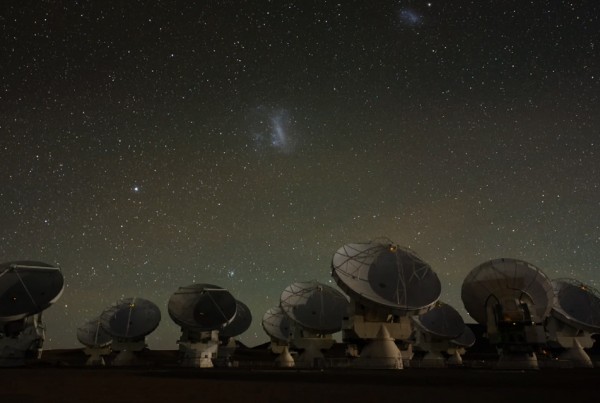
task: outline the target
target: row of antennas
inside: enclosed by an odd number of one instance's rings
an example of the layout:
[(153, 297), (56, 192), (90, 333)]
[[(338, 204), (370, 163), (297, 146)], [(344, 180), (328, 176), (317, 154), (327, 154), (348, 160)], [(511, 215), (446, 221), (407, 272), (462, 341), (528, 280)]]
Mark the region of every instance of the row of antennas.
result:
[[(229, 365), (236, 346), (234, 338), (248, 329), (252, 319), (250, 311), (247, 306), (235, 298), (224, 288), (210, 284), (193, 284), (179, 289), (169, 297), (168, 312), (170, 317), (181, 329), (182, 335), (178, 342), (181, 366), (200, 367), (212, 367), (215, 360), (219, 360), (225, 365)], [(77, 332), (78, 340), (85, 345), (89, 365), (105, 365), (104, 357), (114, 351), (118, 353), (111, 363), (113, 365), (137, 365), (143, 363), (139, 353), (146, 348), (145, 337), (157, 328), (161, 318), (160, 310), (154, 303), (142, 298), (129, 298), (120, 301), (103, 311), (99, 318), (85, 323)]]
[[(314, 281), (294, 283), (284, 289), (278, 305), (268, 310), (263, 317), (262, 326), (271, 339), (271, 350), (279, 354), (277, 361), (280, 366), (316, 366), (324, 359), (324, 354), (335, 342), (332, 335), (340, 330), (353, 366), (364, 368), (402, 368), (410, 364), (416, 350), (425, 354), (419, 365), (440, 366), (461, 364), (465, 349), (475, 344), (475, 336), (454, 307), (440, 301), (441, 283), (431, 267), (412, 251), (389, 242), (348, 243), (335, 251), (331, 266), (333, 278), (343, 293), (331, 286)], [(575, 280), (564, 279), (550, 280), (540, 269), (529, 263), (514, 259), (498, 259), (485, 262), (473, 269), (463, 281), (461, 297), (469, 316), (485, 327), (485, 337), (498, 348), (500, 359), (497, 366), (505, 368), (538, 368), (537, 353), (545, 346), (562, 348), (564, 352), (561, 357), (576, 366), (589, 367), (593, 364), (584, 349), (594, 345), (592, 335), (600, 332), (600, 296), (596, 290)], [(211, 367), (215, 361), (228, 366), (236, 346), (234, 338), (249, 328), (252, 318), (249, 308), (224, 288), (210, 284), (194, 284), (179, 288), (168, 301), (168, 314), (181, 329), (181, 336), (178, 342), (182, 366)], [(29, 358), (40, 357), (45, 336), (41, 313), (59, 298), (64, 288), (64, 280), (59, 267), (40, 262), (20, 261), (0, 264), (0, 365), (19, 365)], [(145, 337), (158, 327), (161, 317), (160, 310), (154, 303), (142, 298), (127, 298), (105, 309), (101, 314), (78, 329), (77, 336), (90, 356), (89, 363), (102, 364), (104, 356), (113, 351), (117, 352), (112, 365), (131, 365), (137, 361), (136, 353), (146, 348)]]
[[(268, 310), (263, 317), (262, 326), (271, 339), (271, 350), (279, 355), (276, 360), (279, 366), (318, 366), (324, 351), (331, 347), (331, 333), (341, 329), (347, 355), (351, 357), (350, 365), (361, 368), (402, 368), (412, 364), (415, 352), (419, 352), (418, 366), (435, 367), (462, 364), (462, 356), (477, 340), (456, 309), (440, 300), (441, 284), (437, 275), (426, 262), (412, 251), (389, 242), (348, 243), (337, 250), (332, 259), (332, 276), (345, 295), (326, 285), (317, 282), (295, 283), (286, 288), (281, 295), (279, 305)], [(593, 334), (600, 332), (600, 297), (597, 291), (575, 280), (559, 279), (551, 282), (540, 269), (524, 261), (513, 259), (496, 259), (484, 263), (469, 272), (462, 285), (462, 300), (470, 316), (483, 326), (489, 342), (497, 348), (499, 356), (498, 368), (538, 368), (536, 352), (546, 347), (564, 349), (560, 357), (577, 367), (592, 367), (592, 361), (583, 349), (593, 346)]]
[(327, 285), (316, 282), (295, 283), (287, 287), (281, 295), (279, 306), (269, 309), (263, 318), (262, 326), (271, 338), (271, 350), (279, 355), (276, 360), (279, 366), (294, 366), (311, 367), (323, 365), (323, 352), (333, 345), (331, 334), (341, 330), (352, 366), (360, 368), (404, 368), (413, 356), (412, 350), (413, 344), (428, 351), (427, 362), (439, 365), (439, 361), (444, 359), (441, 352), (452, 352), (452, 359), (460, 363), (460, 353), (464, 354), (464, 348), (475, 343), (475, 337), (454, 308), (439, 301), (441, 285), (437, 276), (429, 266), (411, 251), (392, 244), (372, 243), (355, 243), (345, 245), (338, 249), (332, 258), (332, 275), (343, 293)]

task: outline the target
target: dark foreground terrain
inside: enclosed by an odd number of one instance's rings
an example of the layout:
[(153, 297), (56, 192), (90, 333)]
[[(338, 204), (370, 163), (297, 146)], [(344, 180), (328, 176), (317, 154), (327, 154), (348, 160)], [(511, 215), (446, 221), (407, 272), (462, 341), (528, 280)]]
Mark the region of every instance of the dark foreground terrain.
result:
[(464, 369), (407, 369), (395, 371), (333, 370), (318, 371), (229, 369), (103, 368), (30, 367), (0, 369), (0, 402), (182, 402), (195, 401), (210, 402), (404, 402), (516, 402), (591, 401), (599, 396), (600, 370), (552, 369), (532, 371), (511, 371)]
[(81, 349), (44, 351), (41, 360), (32, 361), (25, 367), (0, 368), (0, 403), (53, 402), (165, 402), (169, 403), (192, 402), (265, 402), (300, 402), (304, 403), (323, 402), (347, 403), (352, 402), (391, 402), (398, 403), (439, 402), (516, 403), (521, 402), (596, 401), (600, 395), (600, 369), (569, 369), (549, 368), (525, 371), (510, 371), (476, 367), (438, 369), (407, 368), (402, 370), (327, 369), (323, 370), (277, 369), (263, 365), (272, 363), (274, 356), (265, 350), (239, 349), (240, 368), (204, 369), (182, 368), (177, 365), (177, 352), (166, 350), (153, 351), (147, 350), (140, 354), (140, 367), (88, 367), (84, 365), (86, 357)]

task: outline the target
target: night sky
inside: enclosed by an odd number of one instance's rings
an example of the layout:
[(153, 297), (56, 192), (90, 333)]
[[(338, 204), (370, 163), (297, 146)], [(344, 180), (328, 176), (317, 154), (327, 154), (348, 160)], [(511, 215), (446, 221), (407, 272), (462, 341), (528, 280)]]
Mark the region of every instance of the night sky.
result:
[(278, 304), (281, 291), (294, 281), (316, 280), (331, 283), (330, 265), (333, 254), (342, 244), (384, 237), (412, 249), (434, 268), (442, 283), (442, 297), (467, 317), (459, 295), (462, 282), (469, 270), (490, 258), (521, 258), (541, 268), (550, 278), (571, 277), (600, 288), (600, 3), (596, 1), (232, 1), (5, 1), (0, 6), (0, 160), (0, 261), (33, 259), (61, 265), (67, 285), (62, 298), (44, 313), (48, 348), (79, 348), (74, 329), (121, 297), (141, 296), (161, 306), (163, 321), (148, 339), (151, 348), (175, 349), (179, 331), (166, 312), (167, 299), (178, 287), (204, 281), (225, 287), (251, 308), (255, 322), (241, 340), (251, 346), (268, 341), (260, 323), (265, 310)]

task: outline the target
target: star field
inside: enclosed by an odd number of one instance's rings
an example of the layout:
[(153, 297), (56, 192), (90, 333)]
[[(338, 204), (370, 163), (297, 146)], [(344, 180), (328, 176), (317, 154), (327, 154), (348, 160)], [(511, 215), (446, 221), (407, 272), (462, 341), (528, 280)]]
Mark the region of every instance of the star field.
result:
[(179, 331), (166, 312), (168, 297), (180, 286), (205, 282), (223, 286), (250, 307), (255, 321), (241, 340), (252, 346), (268, 340), (259, 323), (266, 309), (278, 304), (280, 292), (293, 281), (330, 281), (330, 259), (340, 245), (384, 236), (419, 253), (442, 280), (442, 297), (467, 317), (460, 299), (461, 282), (470, 270), (488, 258), (518, 257), (539, 266), (550, 278), (571, 277), (600, 288), (600, 76), (599, 5), (594, 1), (508, 1), (381, 1), (321, 1), (151, 2), (6, 2), (1, 6), (0, 154), (2, 161), (0, 196), (0, 255), (4, 261), (32, 259), (61, 264), (67, 287), (59, 302), (44, 313), (49, 348), (76, 347), (75, 328), (121, 297), (141, 296), (161, 306), (163, 322), (148, 339), (151, 348), (175, 348)]

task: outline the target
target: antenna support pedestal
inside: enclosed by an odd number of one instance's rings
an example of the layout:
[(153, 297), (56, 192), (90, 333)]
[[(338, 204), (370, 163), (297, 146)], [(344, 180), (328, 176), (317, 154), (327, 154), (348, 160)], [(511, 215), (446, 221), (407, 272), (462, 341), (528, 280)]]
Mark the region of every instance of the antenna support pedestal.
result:
[(111, 351), (111, 345), (103, 347), (87, 347), (83, 350), (86, 355), (89, 356), (86, 362), (86, 366), (104, 366), (105, 362), (104, 357), (110, 355)]
[(114, 366), (124, 366), (139, 365), (140, 361), (136, 354), (136, 352), (142, 351), (147, 346), (145, 342), (145, 337), (140, 340), (128, 340), (126, 339), (122, 340), (115, 338), (112, 344), (112, 350), (118, 352), (117, 356), (113, 359), (112, 364)]
[(201, 368), (213, 368), (213, 358), (217, 358), (219, 344), (218, 331), (195, 332), (184, 329), (181, 338), (178, 342), (179, 346), (181, 366)]
[(45, 328), (41, 321), (41, 314), (36, 314), (19, 321), (13, 323), (21, 322), (22, 329), (15, 334), (4, 334), (12, 323), (0, 322), (0, 367), (17, 366), (24, 366), (28, 358), (40, 359), (42, 354), (42, 348), (45, 338)]

